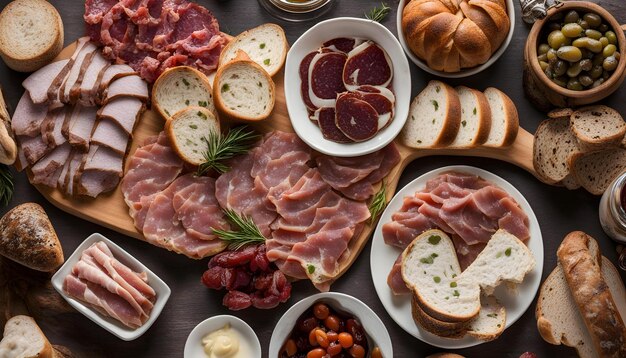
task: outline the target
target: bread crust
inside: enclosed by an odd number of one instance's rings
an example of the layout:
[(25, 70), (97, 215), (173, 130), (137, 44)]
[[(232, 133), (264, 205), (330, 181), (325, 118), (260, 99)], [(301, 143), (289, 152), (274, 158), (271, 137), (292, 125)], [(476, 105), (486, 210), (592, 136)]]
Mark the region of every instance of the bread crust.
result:
[(444, 147), (450, 145), (455, 139), (459, 131), (461, 119), (461, 106), (459, 97), (454, 88), (440, 81), (430, 81), (429, 86), (432, 84), (441, 85), (446, 90), (447, 104), (448, 110), (446, 114), (446, 118), (439, 136), (432, 146), (434, 147)]
[(413, 318), (419, 325), (427, 331), (438, 336), (455, 339), (459, 339), (463, 337), (468, 326), (471, 320), (458, 322), (455, 323), (445, 322), (432, 317), (425, 312), (421, 307), (417, 298), (414, 294), (411, 299), (411, 310)]
[(499, 147), (507, 147), (513, 144), (517, 136), (519, 129), (519, 118), (517, 110), (515, 105), (508, 95), (498, 89), (493, 87), (489, 87), (484, 91), (497, 91), (502, 100), (504, 104), (505, 116), (505, 120), (506, 126), (505, 135)]
[(580, 145), (584, 150), (589, 151), (605, 149), (610, 147), (617, 146), (622, 142), (626, 133), (626, 125), (622, 126), (621, 130), (610, 136), (599, 138), (590, 138), (579, 132), (577, 127), (575, 124), (576, 116), (580, 115), (584, 115), (585, 112), (601, 112), (605, 111), (614, 112), (614, 115), (619, 115), (619, 113), (611, 108), (603, 105), (595, 105), (593, 106), (588, 106), (580, 108), (573, 112), (570, 117), (570, 127), (572, 132), (578, 140)]
[(589, 250), (589, 241), (594, 239), (582, 232), (576, 231), (567, 235), (557, 250), (557, 256), (574, 299), (580, 311), (586, 326), (592, 337), (596, 351), (600, 357), (606, 357), (615, 358), (626, 357), (626, 327), (615, 305), (607, 284), (602, 276), (599, 257), (593, 257)]
[(574, 111), (573, 109), (569, 108), (559, 108), (551, 110), (547, 114), (548, 118), (553, 119), (558, 119), (562, 118), (569, 119)]
[(172, 147), (178, 156), (185, 162), (195, 166), (199, 165), (202, 163), (195, 162), (186, 156), (181, 148), (179, 147), (178, 142), (175, 137), (174, 126), (175, 121), (182, 116), (186, 114), (186, 112), (202, 112), (208, 117), (216, 123), (219, 132), (220, 125), (219, 121), (210, 110), (204, 107), (190, 106), (176, 113), (166, 122), (165, 127), (166, 134)]

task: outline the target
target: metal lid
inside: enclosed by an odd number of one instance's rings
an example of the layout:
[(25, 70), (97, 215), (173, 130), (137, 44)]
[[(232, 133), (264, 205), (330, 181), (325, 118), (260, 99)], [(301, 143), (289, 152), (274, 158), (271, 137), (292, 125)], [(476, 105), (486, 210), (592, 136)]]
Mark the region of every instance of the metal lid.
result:
[(533, 24), (535, 21), (540, 20), (546, 17), (548, 9), (552, 7), (557, 6), (561, 2), (558, 0), (520, 0), (520, 3), (522, 11), (522, 17), (523, 21), (529, 24)]

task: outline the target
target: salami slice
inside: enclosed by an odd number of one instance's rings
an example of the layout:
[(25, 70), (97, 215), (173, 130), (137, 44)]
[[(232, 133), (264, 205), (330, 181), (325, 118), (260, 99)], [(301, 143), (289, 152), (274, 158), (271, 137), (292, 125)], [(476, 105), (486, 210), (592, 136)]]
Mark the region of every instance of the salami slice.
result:
[(311, 102), (309, 95), (309, 85), (308, 74), (310, 65), (313, 59), (319, 52), (315, 51), (305, 56), (300, 65), (299, 72), (300, 77), (301, 81), (301, 95), (305, 105), (309, 111), (314, 111), (318, 108)]
[(347, 54), (358, 45), (364, 41), (353, 38), (336, 38), (331, 40), (330, 40), (323, 43), (323, 47), (329, 48), (335, 51), (343, 52)]
[(342, 74), (347, 58), (346, 54), (338, 52), (318, 53), (313, 58), (309, 67), (309, 74), (308, 78), (309, 84), (309, 96), (311, 101), (317, 108), (326, 107), (333, 107), (335, 103), (338, 94), (346, 91), (342, 78)]
[(336, 119), (335, 108), (331, 107), (326, 107), (317, 109), (311, 119), (317, 123), (324, 137), (329, 140), (340, 143), (348, 143), (353, 141), (337, 128)]
[(369, 103), (359, 98), (360, 96), (354, 93), (344, 93), (338, 96), (335, 109), (336, 113), (335, 123), (338, 129), (349, 138), (355, 141), (364, 141), (373, 137), (378, 131), (378, 113)]
[(370, 41), (368, 41), (358, 46), (348, 53), (348, 58), (345, 64), (343, 72), (343, 80), (346, 88), (350, 90), (354, 90), (359, 86), (368, 85), (385, 87), (389, 85), (393, 76), (392, 64), (386, 52), (378, 45)]
[(364, 86), (360, 86), (355, 93), (360, 95), (361, 99), (369, 103), (378, 112), (378, 130), (380, 130), (387, 126), (391, 121), (393, 117), (393, 112), (395, 101), (395, 96), (390, 90), (384, 87)]

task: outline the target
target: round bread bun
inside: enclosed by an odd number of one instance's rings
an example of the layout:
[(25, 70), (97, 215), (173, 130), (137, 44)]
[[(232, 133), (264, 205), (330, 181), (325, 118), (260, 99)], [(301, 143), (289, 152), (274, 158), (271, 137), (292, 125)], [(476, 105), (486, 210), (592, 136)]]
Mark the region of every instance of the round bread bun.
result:
[(44, 0), (15, 0), (7, 5), (0, 14), (0, 56), (11, 69), (21, 72), (32, 72), (51, 62), (63, 49), (64, 35), (62, 20), (57, 10), (51, 4)]

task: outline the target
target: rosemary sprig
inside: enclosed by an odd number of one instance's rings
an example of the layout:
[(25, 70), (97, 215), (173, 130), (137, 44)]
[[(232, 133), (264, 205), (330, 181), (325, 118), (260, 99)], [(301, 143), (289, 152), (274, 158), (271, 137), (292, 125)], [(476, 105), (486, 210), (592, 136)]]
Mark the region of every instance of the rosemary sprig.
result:
[(386, 3), (382, 2), (380, 7), (376, 7), (372, 9), (367, 13), (365, 13), (365, 17), (370, 20), (378, 22), (381, 22), (389, 13), (391, 9)]
[(241, 126), (230, 130), (226, 135), (216, 132), (210, 132), (208, 136), (203, 138), (207, 145), (207, 150), (203, 153), (205, 162), (198, 167), (197, 175), (203, 175), (212, 169), (221, 174), (229, 170), (229, 168), (223, 161), (248, 152), (253, 144), (260, 137), (252, 130), (248, 130), (246, 126)]
[(224, 209), (224, 213), (227, 218), (233, 225), (236, 231), (223, 230), (211, 228), (213, 232), (222, 240), (228, 243), (228, 248), (231, 250), (238, 250), (245, 246), (252, 244), (259, 244), (264, 243), (266, 239), (251, 218), (245, 215), (241, 215), (230, 209)]
[(6, 165), (0, 165), (0, 201), (3, 206), (7, 206), (9, 203), (13, 195), (14, 189), (13, 175), (12, 174), (9, 167)]
[(369, 222), (370, 224), (373, 223), (384, 210), (387, 204), (386, 195), (386, 189), (387, 189), (385, 181), (383, 180), (382, 184), (379, 190), (373, 197), (368, 207), (371, 215)]

